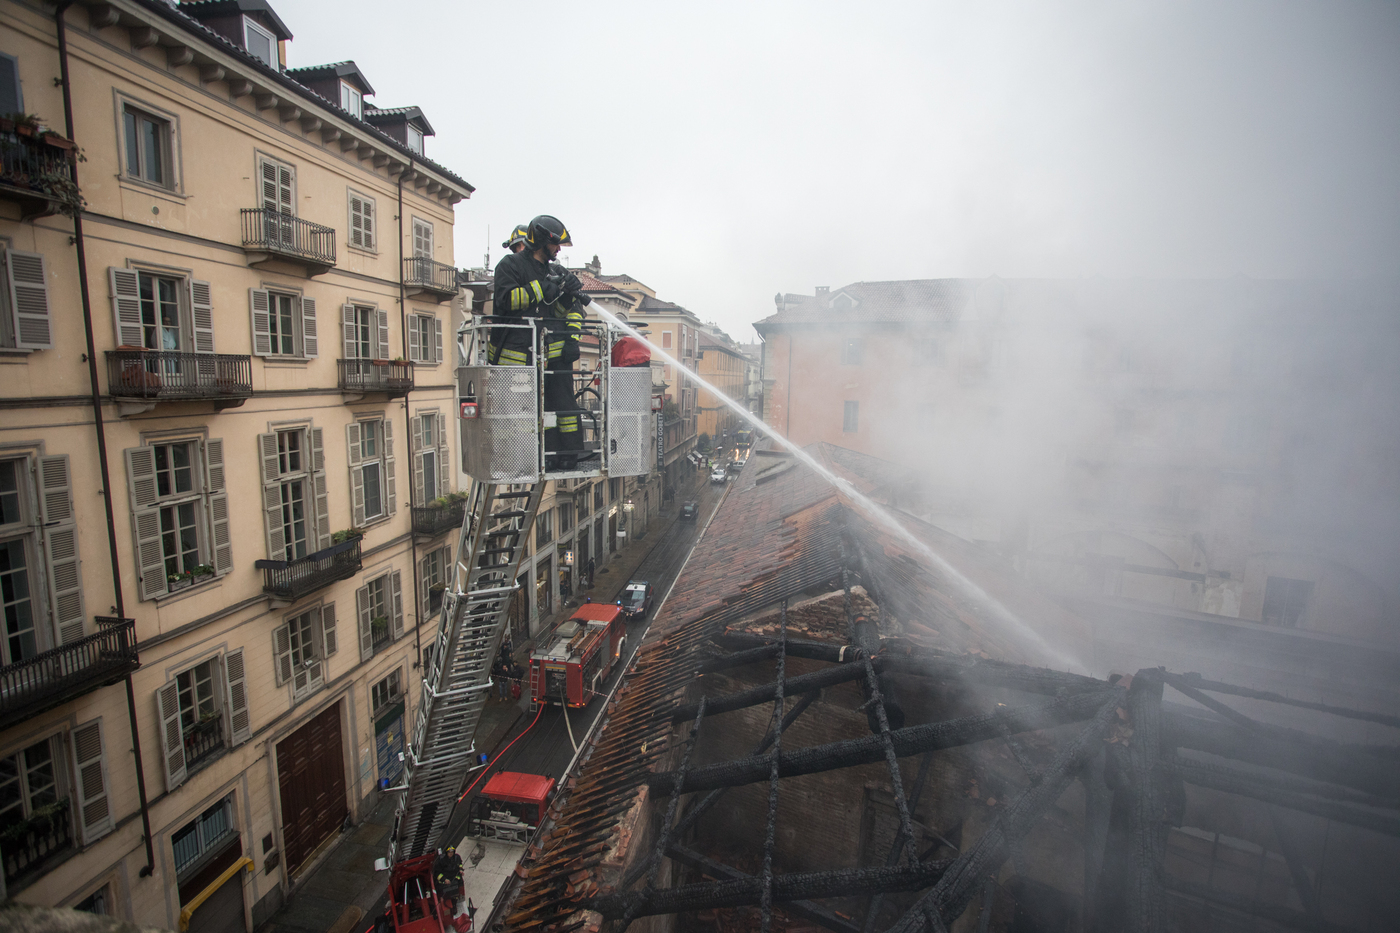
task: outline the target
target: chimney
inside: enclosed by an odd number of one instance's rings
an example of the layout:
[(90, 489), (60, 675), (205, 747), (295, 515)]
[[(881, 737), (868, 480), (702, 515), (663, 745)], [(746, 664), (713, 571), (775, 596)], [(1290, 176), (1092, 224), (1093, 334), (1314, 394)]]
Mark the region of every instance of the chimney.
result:
[(824, 308), (828, 308), (830, 304), (830, 290), (829, 286), (817, 286), (815, 289), (815, 295), (819, 307)]
[(585, 270), (595, 277), (601, 274), (601, 264), (598, 256), (596, 253), (590, 262), (584, 265)]

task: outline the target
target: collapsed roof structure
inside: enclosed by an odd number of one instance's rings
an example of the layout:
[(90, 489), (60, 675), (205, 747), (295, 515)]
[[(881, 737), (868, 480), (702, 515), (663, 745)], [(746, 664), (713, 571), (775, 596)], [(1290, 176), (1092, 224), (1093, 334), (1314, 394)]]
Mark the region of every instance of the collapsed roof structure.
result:
[[(816, 444), (808, 452), (849, 487), (844, 491), (796, 459), (760, 447), (732, 487), (655, 622), (555, 811), (552, 827), (534, 845), (504, 926), (510, 931), (804, 929), (839, 931), (1106, 930), (1388, 929), (1400, 901), (1387, 869), (1400, 853), (1400, 718), (1391, 710), (1358, 710), (1151, 667), (1099, 678), (1075, 659), (1091, 656), (1091, 628), (984, 551), (902, 514), (895, 518), (925, 548), (915, 547), (867, 504), (900, 478), (889, 464), (839, 448)], [(1327, 717), (1327, 734), (1296, 728), (1295, 714)]]

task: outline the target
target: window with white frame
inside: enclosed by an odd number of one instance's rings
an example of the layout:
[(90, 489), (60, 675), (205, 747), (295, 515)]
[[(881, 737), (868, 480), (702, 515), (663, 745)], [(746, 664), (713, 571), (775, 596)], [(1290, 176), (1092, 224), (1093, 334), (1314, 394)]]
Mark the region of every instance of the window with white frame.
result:
[(338, 647), (335, 606), (331, 603), (306, 610), (288, 618), (284, 624), (274, 629), (273, 636), (275, 680), (278, 686), (291, 683), (294, 701), (298, 702), (318, 690), (324, 684), (326, 660), (335, 654)]
[(342, 306), (343, 358), (347, 360), (384, 360), (390, 357), (388, 311), (368, 305), (347, 303)]
[(4, 618), (3, 638), (0, 642), (0, 663), (15, 664), (84, 635), (84, 615), (76, 523), (73, 508), (68, 457), (64, 455), (0, 458), (0, 604)]
[(175, 832), (171, 838), (172, 852), (177, 878), (183, 880), (191, 877), (218, 853), (234, 844), (239, 835), (234, 822), (232, 808), (232, 793), (206, 810), (193, 820)]
[(319, 347), (315, 300), (309, 297), (275, 289), (250, 288), (249, 293), (253, 335), (253, 353), (259, 357), (317, 358)]
[(451, 550), (447, 546), (428, 551), (420, 562), (421, 578), (421, 586), (423, 602), (422, 611), (424, 620), (440, 609), (447, 581), (448, 571), (451, 560)]
[(349, 246), (368, 251), (375, 251), (377, 232), (376, 205), (375, 200), (350, 188), (348, 192), (349, 210)]
[(238, 648), (218, 657), (207, 658), (179, 672), (156, 691), (156, 706), (161, 719), (162, 741), (159, 745), (163, 753), (167, 791), (173, 790), (184, 782), (190, 769), (198, 763), (210, 759), (223, 749), (236, 746), (247, 740), (251, 733), (243, 648)]
[(408, 124), (406, 128), (407, 130), (407, 145), (410, 150), (419, 155), (424, 155), (424, 133), (412, 124)]
[(263, 503), (268, 559), (279, 561), (296, 561), (329, 546), (331, 533), (324, 461), (322, 429), (298, 424), (260, 435), (258, 439), (263, 487)]
[[(58, 733), (0, 754), (0, 835), (15, 832), (33, 839), (39, 851), (53, 853), (68, 849), (75, 843), (90, 844), (113, 829), (101, 719), (79, 725), (66, 733)], [(42, 857), (25, 862), (12, 860), (6, 852), (5, 881), (10, 886), (29, 871), (42, 870), (48, 861)], [(76, 784), (70, 778), (70, 773), (76, 774)]]
[(244, 46), (247, 52), (267, 65), (274, 68), (278, 68), (277, 39), (274, 34), (254, 21), (249, 16), (243, 16)]
[(341, 80), (340, 85), (340, 102), (342, 109), (358, 119), (363, 119), (363, 96), (360, 90), (347, 81)]
[(409, 338), (409, 359), (417, 363), (436, 364), (443, 362), (443, 341), (441, 321), (435, 315), (424, 313), (413, 313), (408, 316)]
[(372, 718), (376, 718), (391, 705), (399, 701), (402, 696), (401, 673), (400, 669), (395, 669), (380, 681), (372, 685), (371, 692)]
[(402, 583), (400, 571), (394, 570), (368, 579), (365, 585), (356, 590), (356, 602), (361, 660), (366, 661), (399, 639), (404, 634), (404, 623), (402, 601)]
[(220, 439), (183, 438), (125, 450), (141, 598), (152, 599), (212, 580), (232, 569), (228, 497), (225, 489), (223, 443)]
[(0, 245), (0, 324), (0, 347), (31, 350), (52, 348), (52, 322), (49, 304), (46, 261), (43, 255), (10, 249), (5, 245)]
[(412, 442), (414, 454), (414, 476), (416, 501), (425, 506), (430, 505), (437, 499), (448, 494), (451, 490), (450, 458), (446, 433), (446, 419), (442, 412), (437, 410), (420, 410), (414, 413), (411, 423), (413, 431)]
[[(153, 270), (109, 267), (109, 282), (118, 349), (134, 348), (174, 353), (214, 353), (214, 322), (210, 282)], [(165, 375), (176, 377), (187, 375), (182, 369), (186, 364), (174, 356), (147, 362), (145, 369), (157, 382)], [(122, 379), (140, 377), (139, 372), (123, 373)]]
[[(414, 217), (412, 221), (412, 248), (414, 257), (433, 259), (434, 254), (434, 225), (429, 221)], [(421, 152), (421, 148), (417, 151)]]
[(175, 187), (175, 173), (173, 167), (174, 138), (173, 123), (170, 119), (125, 102), (122, 106), (122, 120), (125, 163), (125, 174), (129, 178), (166, 188)]
[(352, 520), (355, 527), (386, 518), (396, 513), (396, 489), (393, 448), (392, 423), (387, 417), (360, 419), (346, 426), (351, 487)]

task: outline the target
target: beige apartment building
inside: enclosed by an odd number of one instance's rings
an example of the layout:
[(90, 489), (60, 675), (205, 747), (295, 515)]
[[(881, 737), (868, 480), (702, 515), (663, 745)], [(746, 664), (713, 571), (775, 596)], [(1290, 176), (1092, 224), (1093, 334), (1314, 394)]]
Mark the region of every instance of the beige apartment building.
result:
[(741, 424), (741, 417), (726, 403), (725, 399), (737, 400), (742, 406), (745, 398), (747, 360), (732, 339), (716, 328), (712, 327), (700, 333), (697, 357), (697, 374), (723, 394), (723, 398), (702, 385), (697, 387), (697, 433), (708, 434), (714, 444), (718, 445)]
[(421, 664), (462, 504), (452, 499), (458, 457), (448, 300), (457, 293), (452, 210), (473, 188), (423, 155), (431, 126), (417, 108), (374, 109), (364, 101), (374, 90), (352, 62), (287, 71), (288, 28), (264, 0), (74, 2), (56, 23), (52, 6), (4, 0), (0, 9), (0, 203), (0, 302), (0, 580), (6, 628), (0, 652), (0, 839), (5, 895), (30, 904), (75, 906), (162, 929), (252, 929), (271, 914), (345, 827), (360, 820), (398, 776)]

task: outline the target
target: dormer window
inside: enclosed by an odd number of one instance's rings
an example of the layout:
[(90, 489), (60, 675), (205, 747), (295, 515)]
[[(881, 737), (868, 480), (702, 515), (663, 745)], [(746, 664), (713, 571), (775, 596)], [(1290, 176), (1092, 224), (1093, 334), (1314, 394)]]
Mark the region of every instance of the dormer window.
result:
[(422, 131), (410, 124), (407, 127), (407, 144), (409, 149), (417, 154), (424, 155), (424, 136)]
[(348, 82), (340, 81), (340, 102), (343, 109), (358, 119), (363, 119), (363, 97), (360, 91)]
[(249, 18), (244, 16), (244, 28), (245, 48), (247, 52), (270, 67), (277, 67), (276, 49), (277, 45), (277, 39), (273, 34)]

